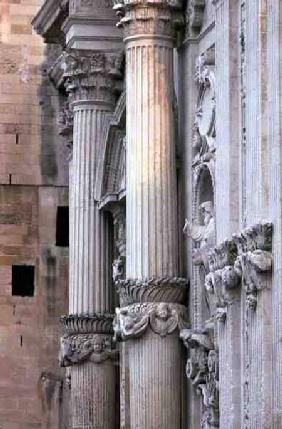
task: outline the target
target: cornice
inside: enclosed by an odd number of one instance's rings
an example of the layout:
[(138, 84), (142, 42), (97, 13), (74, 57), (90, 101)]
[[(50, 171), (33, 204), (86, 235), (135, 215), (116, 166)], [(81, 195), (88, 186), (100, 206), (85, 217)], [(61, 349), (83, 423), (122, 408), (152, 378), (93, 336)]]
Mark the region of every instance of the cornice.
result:
[(63, 41), (63, 34), (61, 28), (63, 23), (68, 15), (68, 10), (69, 0), (45, 0), (45, 1), (32, 21), (32, 25), (36, 32), (44, 38), (45, 42), (50, 43), (57, 43)]

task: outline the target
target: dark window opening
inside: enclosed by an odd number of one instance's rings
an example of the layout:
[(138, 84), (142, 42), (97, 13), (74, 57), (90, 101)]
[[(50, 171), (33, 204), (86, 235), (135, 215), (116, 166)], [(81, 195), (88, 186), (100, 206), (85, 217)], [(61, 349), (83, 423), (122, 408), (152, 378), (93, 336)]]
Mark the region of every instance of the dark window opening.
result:
[(12, 268), (12, 296), (30, 297), (34, 297), (34, 266), (20, 265), (13, 265)]
[(69, 245), (69, 207), (67, 206), (59, 206), (57, 209), (56, 231), (56, 245), (62, 247), (68, 247)]

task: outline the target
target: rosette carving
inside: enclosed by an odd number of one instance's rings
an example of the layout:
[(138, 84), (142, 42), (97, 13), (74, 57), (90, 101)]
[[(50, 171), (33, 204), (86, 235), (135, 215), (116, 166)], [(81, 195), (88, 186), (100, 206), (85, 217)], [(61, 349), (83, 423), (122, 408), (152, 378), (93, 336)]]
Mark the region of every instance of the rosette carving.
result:
[(119, 292), (121, 306), (125, 306), (140, 302), (141, 303), (150, 302), (185, 303), (187, 295), (187, 280), (183, 278), (169, 277), (159, 278), (155, 277), (150, 279), (122, 280), (116, 282), (118, 294)]
[(182, 329), (188, 325), (187, 318), (187, 309), (183, 306), (179, 304), (157, 303), (145, 303), (143, 304), (135, 304), (121, 309), (119, 308), (116, 309), (116, 317), (114, 323), (115, 338), (121, 340), (126, 340), (130, 338), (137, 338), (144, 334), (149, 327), (157, 334), (163, 337), (173, 333), (178, 329)]

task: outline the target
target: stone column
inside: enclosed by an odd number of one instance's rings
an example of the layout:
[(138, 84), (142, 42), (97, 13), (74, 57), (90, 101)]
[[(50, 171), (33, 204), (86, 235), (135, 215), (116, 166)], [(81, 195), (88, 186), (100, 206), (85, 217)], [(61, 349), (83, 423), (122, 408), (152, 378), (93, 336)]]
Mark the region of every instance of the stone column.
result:
[(123, 340), (128, 340), (129, 377), (130, 383), (130, 427), (136, 429), (150, 428), (179, 429), (183, 423), (181, 412), (183, 392), (181, 386), (184, 375), (182, 364), (182, 353), (178, 330), (184, 322), (186, 312), (185, 303), (186, 281), (178, 277), (178, 251), (177, 204), (173, 102), (173, 49), (177, 11), (161, 0), (154, 3), (138, 3), (130, 1), (116, 7), (122, 16), (120, 23), (124, 30), (126, 50), (127, 132), (127, 211), (126, 216), (127, 238), (126, 280), (118, 282), (121, 309), (117, 309), (115, 328), (117, 336)]
[(66, 85), (73, 111), (73, 145), (72, 172), (70, 184), (70, 263), (69, 316), (63, 319), (65, 334), (62, 339), (61, 362), (62, 366), (71, 366), (71, 393), (72, 429), (91, 429), (96, 428), (111, 429), (115, 428), (116, 410), (116, 368), (111, 361), (117, 354), (112, 343), (112, 316), (113, 302), (111, 276), (111, 248), (110, 225), (107, 213), (101, 212), (94, 198), (94, 187), (96, 175), (97, 157), (105, 117), (113, 108), (115, 103), (114, 86), (115, 67), (119, 61), (118, 55), (93, 52), (71, 50), (66, 57)]

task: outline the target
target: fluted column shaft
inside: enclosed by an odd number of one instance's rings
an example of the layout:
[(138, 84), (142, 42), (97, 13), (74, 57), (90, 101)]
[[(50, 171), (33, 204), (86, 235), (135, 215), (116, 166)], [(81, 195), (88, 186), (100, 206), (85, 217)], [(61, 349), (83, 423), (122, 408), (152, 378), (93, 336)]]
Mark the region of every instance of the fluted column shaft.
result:
[(111, 288), (111, 253), (109, 224), (107, 215), (99, 210), (93, 196), (96, 174), (97, 155), (102, 131), (104, 118), (111, 107), (106, 105), (101, 107), (94, 104), (75, 105), (74, 112), (73, 173), (73, 178), (70, 191), (71, 195), (70, 213), (71, 219), (70, 242), (71, 253), (70, 262), (70, 287), (69, 308), (70, 314), (88, 314), (110, 312), (112, 303)]
[(124, 28), (126, 52), (127, 130), (127, 175), (126, 214), (127, 242), (126, 280), (120, 283), (119, 287), (122, 309), (118, 309), (115, 330), (122, 340), (128, 340), (128, 350), (130, 391), (130, 427), (136, 429), (148, 428), (153, 429), (181, 429), (182, 419), (181, 407), (184, 393), (181, 387), (182, 358), (178, 330), (185, 313), (184, 300), (185, 288), (183, 279), (178, 279), (178, 254), (177, 197), (175, 140), (173, 68), (174, 26), (175, 11), (167, 4), (161, 2), (142, 4), (128, 1), (120, 11), (124, 16), (119, 23)]
[(127, 170), (130, 174), (127, 175), (127, 278), (141, 278), (155, 276), (177, 276), (178, 258), (177, 233), (175, 143), (173, 108), (173, 40), (148, 38), (144, 40), (129, 40), (126, 46), (127, 82)]
[(113, 343), (113, 333), (111, 312), (113, 303), (111, 277), (111, 233), (108, 215), (100, 211), (94, 195), (98, 157), (105, 117), (113, 109), (115, 101), (114, 91), (113, 64), (115, 58), (113, 53), (108, 54), (100, 52), (78, 51), (73, 50), (66, 58), (66, 68), (67, 88), (70, 94), (70, 100), (73, 110), (73, 153), (70, 186), (70, 271), (69, 316), (64, 318), (65, 334), (62, 339), (61, 358), (62, 366), (71, 366), (71, 429), (114, 429), (116, 424), (116, 386), (117, 380), (116, 367), (112, 361), (118, 356)]

